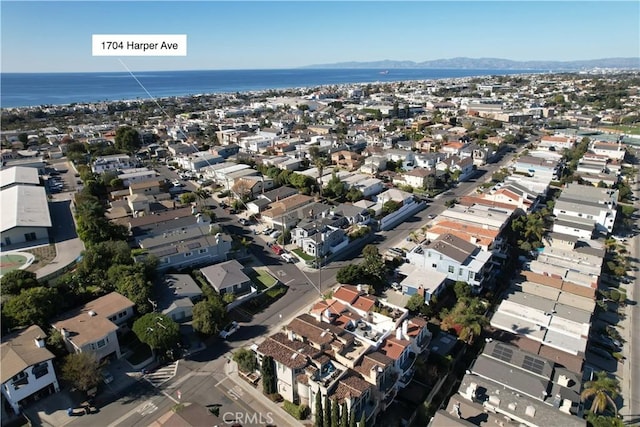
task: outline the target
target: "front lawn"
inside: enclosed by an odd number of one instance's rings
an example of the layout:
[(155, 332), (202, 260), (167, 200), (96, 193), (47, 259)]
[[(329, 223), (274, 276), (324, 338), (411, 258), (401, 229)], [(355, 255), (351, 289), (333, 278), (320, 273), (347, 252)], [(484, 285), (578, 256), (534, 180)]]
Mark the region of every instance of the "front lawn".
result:
[(251, 279), (257, 286), (259, 290), (269, 289), (277, 283), (277, 279), (276, 279), (264, 269), (251, 268), (248, 273), (248, 274)]
[(285, 285), (279, 284), (270, 288), (261, 294), (243, 304), (242, 308), (249, 313), (253, 315), (260, 312), (280, 298), (287, 292), (288, 289)]
[(311, 261), (315, 259), (315, 258), (307, 254), (300, 249), (298, 248), (292, 250), (294, 253), (305, 261)]

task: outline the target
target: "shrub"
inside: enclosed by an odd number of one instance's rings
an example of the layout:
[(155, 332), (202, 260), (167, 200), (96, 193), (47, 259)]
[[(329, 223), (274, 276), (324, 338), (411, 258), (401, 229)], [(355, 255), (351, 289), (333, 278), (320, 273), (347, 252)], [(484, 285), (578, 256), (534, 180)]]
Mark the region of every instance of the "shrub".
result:
[(276, 403), (279, 403), (283, 401), (285, 399), (278, 393), (271, 393), (273, 394), (268, 394), (267, 397), (272, 401)]
[(302, 420), (307, 418), (309, 412), (309, 408), (305, 405), (297, 405), (289, 401), (284, 400), (284, 404), (283, 409), (288, 413), (298, 420)]

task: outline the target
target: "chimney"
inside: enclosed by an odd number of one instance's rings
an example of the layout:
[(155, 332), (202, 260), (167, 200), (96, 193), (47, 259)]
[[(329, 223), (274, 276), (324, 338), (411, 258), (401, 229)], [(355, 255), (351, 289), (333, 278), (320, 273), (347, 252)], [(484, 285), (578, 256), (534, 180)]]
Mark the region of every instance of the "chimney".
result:
[(363, 289), (362, 284), (358, 284), (357, 286), (357, 290), (359, 294), (363, 292)]
[(45, 346), (45, 340), (41, 336), (37, 336), (35, 339), (35, 343), (37, 348), (44, 348)]
[(63, 337), (63, 338), (67, 338), (69, 337), (69, 333), (68, 332), (65, 328), (61, 328), (60, 332)]
[(397, 328), (396, 331), (396, 339), (398, 340), (402, 340), (402, 330), (401, 328)]
[(402, 334), (404, 338), (408, 340), (408, 321), (406, 318), (402, 323)]
[(325, 318), (328, 323), (331, 323), (331, 318), (330, 311), (329, 309), (325, 309), (323, 313), (323, 314)]

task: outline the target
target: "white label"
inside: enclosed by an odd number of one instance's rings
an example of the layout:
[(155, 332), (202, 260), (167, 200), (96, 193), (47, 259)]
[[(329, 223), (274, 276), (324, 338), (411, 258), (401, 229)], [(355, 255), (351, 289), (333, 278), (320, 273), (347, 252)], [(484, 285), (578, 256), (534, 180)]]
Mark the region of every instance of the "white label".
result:
[(166, 35), (150, 34), (137, 34), (132, 35), (120, 34), (92, 34), (92, 56), (187, 56), (187, 38), (186, 34), (170, 34)]

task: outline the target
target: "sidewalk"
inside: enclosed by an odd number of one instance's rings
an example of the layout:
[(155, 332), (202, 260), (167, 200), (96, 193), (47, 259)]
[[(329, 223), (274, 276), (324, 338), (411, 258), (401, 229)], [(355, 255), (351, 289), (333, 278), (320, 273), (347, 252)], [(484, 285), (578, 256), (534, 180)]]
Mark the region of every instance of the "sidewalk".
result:
[[(631, 389), (634, 381), (632, 369), (631, 368), (634, 363), (639, 363), (636, 359), (638, 355), (633, 353), (633, 346), (635, 345), (634, 326), (638, 320), (634, 318), (635, 308), (633, 305), (627, 305), (624, 310), (625, 316), (616, 327), (619, 331), (626, 342), (623, 347), (622, 353), (625, 358), (625, 363), (619, 363), (616, 375), (620, 382), (621, 394), (624, 399), (623, 405), (618, 412), (624, 417), (636, 416), (633, 412), (630, 402), (632, 396)], [(635, 280), (627, 285), (621, 283), (621, 289), (627, 290), (627, 301), (637, 301), (635, 293)], [(638, 237), (636, 237), (631, 240), (629, 251), (631, 255), (637, 253)]]
[(259, 390), (253, 387), (244, 380), (239, 377), (236, 363), (232, 359), (230, 362), (225, 364), (225, 372), (228, 378), (230, 379), (255, 399), (261, 402), (266, 407), (272, 411), (281, 419), (285, 421), (287, 426), (296, 426), (303, 427), (304, 425), (302, 422), (297, 420), (282, 409), (280, 405), (275, 403), (268, 398)]

